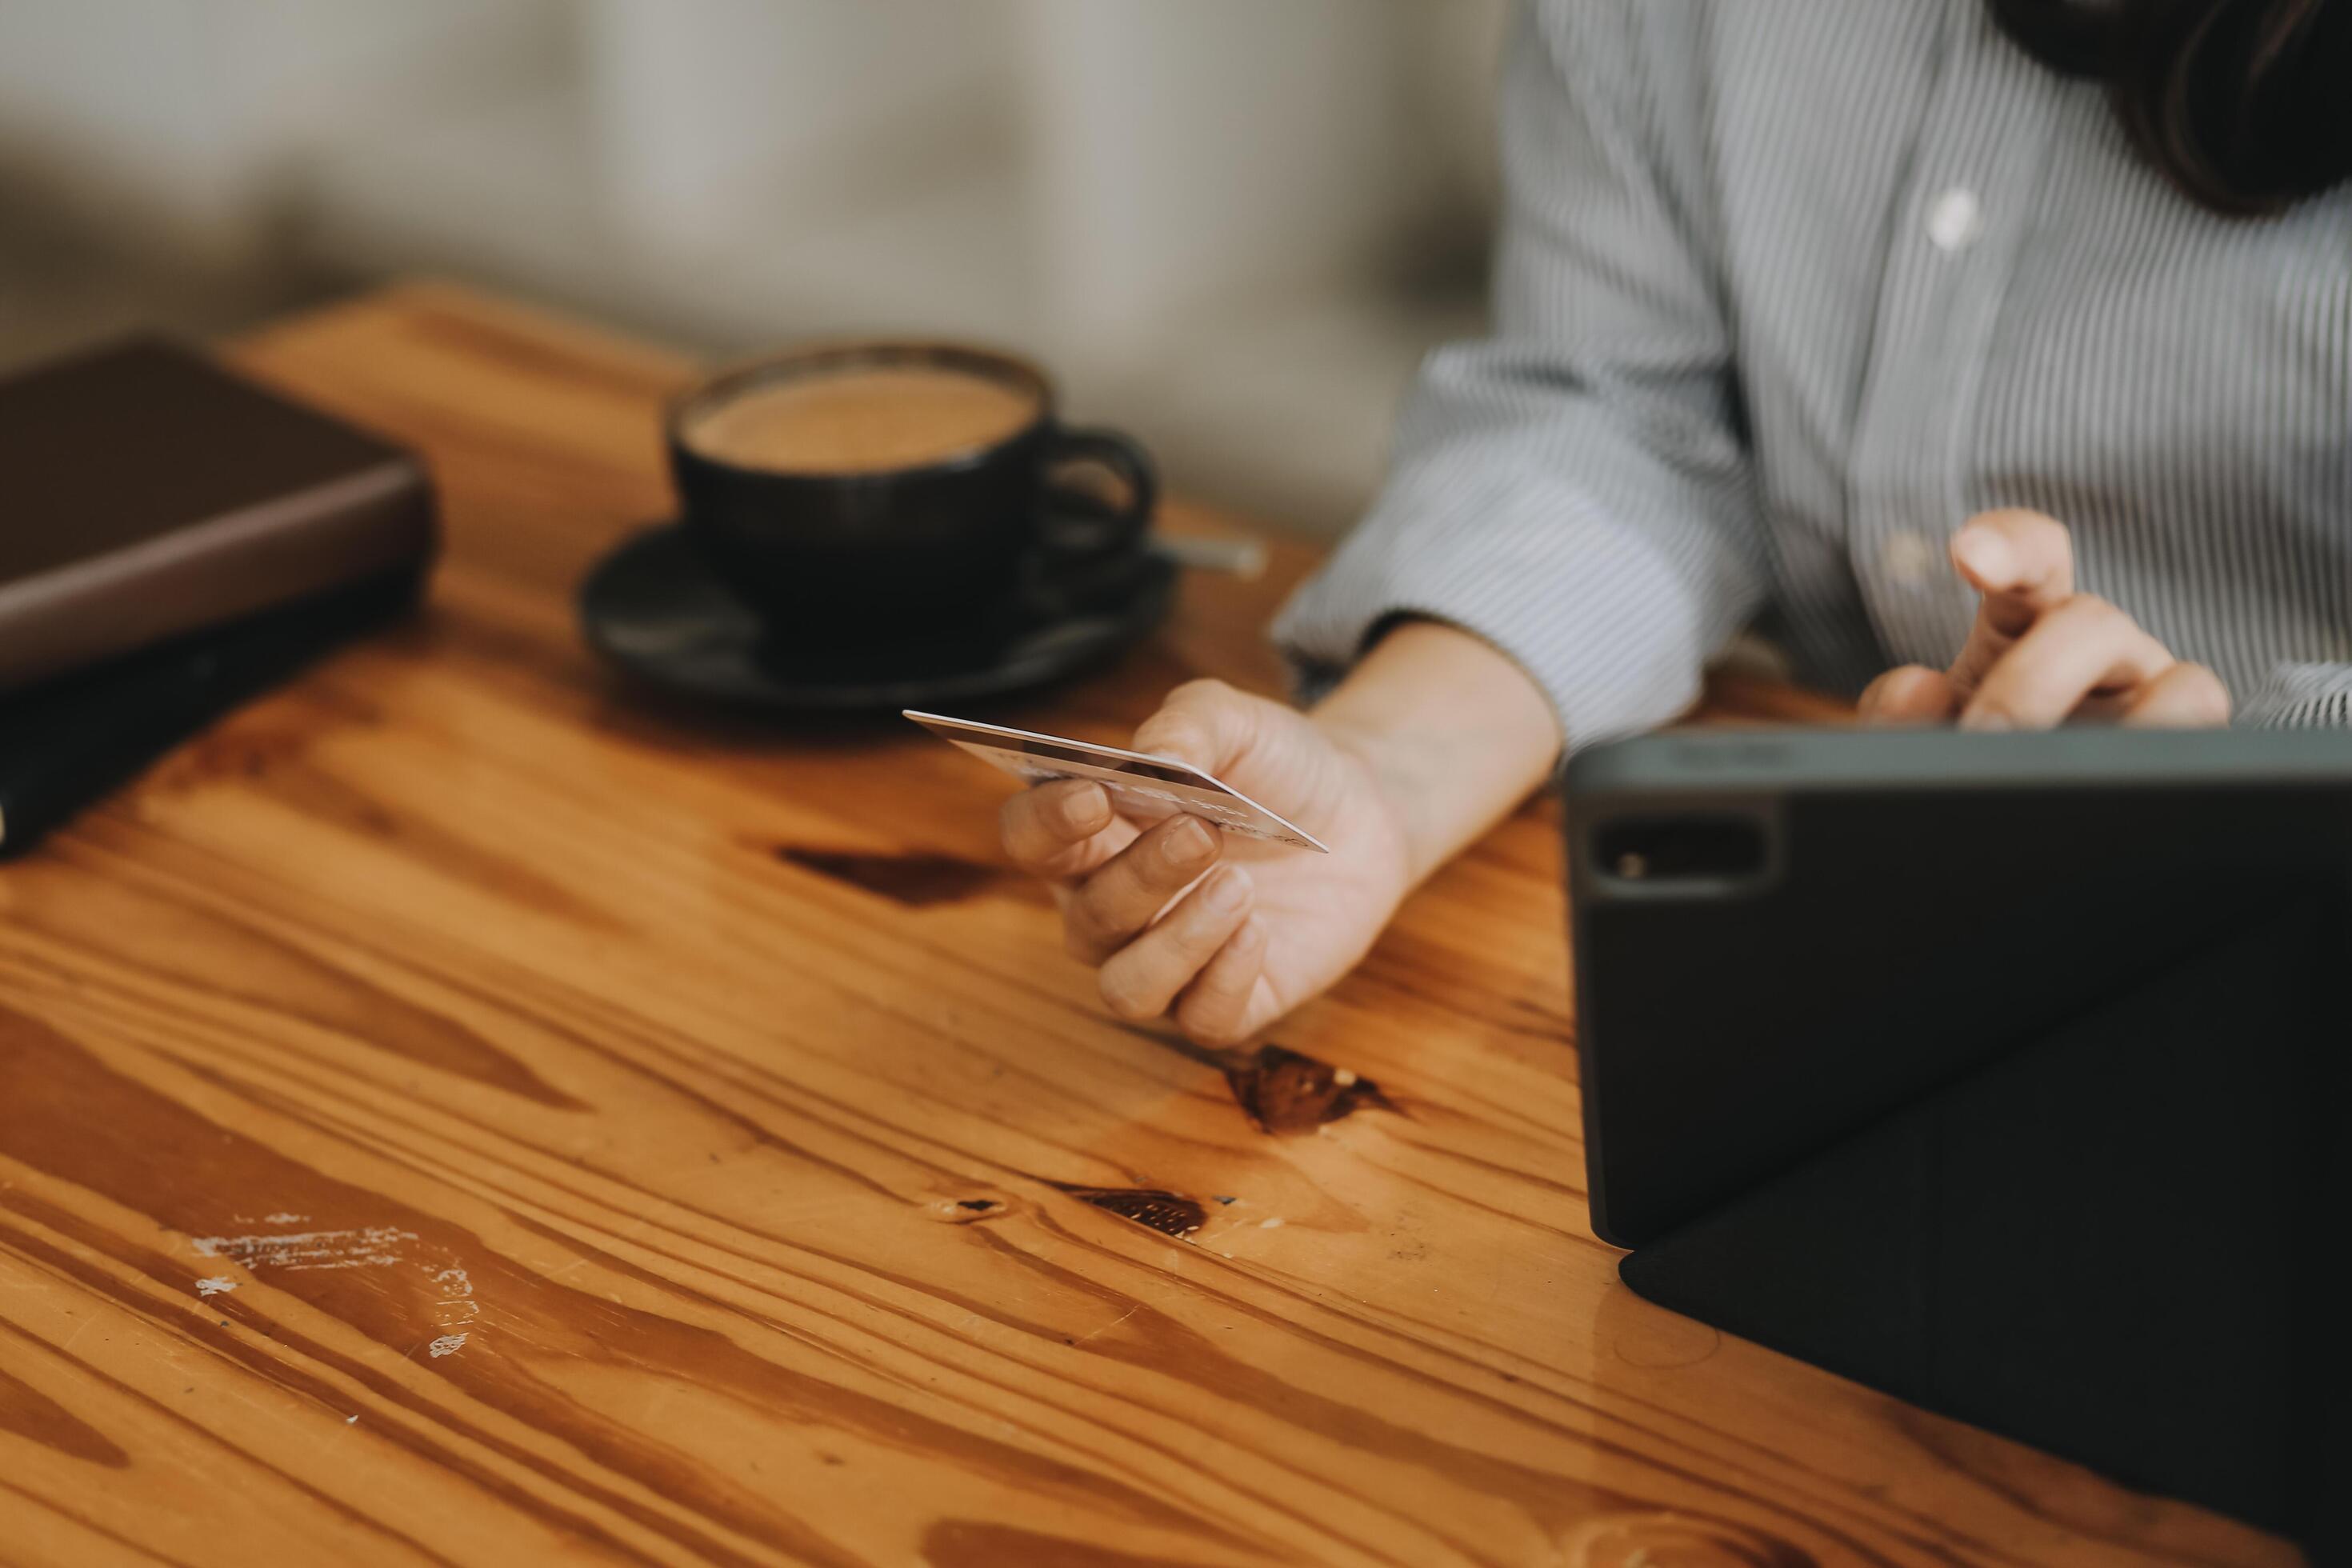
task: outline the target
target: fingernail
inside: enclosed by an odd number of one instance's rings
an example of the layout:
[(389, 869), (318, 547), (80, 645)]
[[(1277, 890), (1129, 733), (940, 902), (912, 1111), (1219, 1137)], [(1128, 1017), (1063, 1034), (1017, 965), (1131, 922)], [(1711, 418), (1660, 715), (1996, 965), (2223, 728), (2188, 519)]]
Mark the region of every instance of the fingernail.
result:
[(1061, 814), (1065, 826), (1073, 832), (1088, 835), (1107, 826), (1109, 816), (1108, 803), (1103, 792), (1096, 787), (1073, 792), (1063, 801)]
[(1171, 862), (1181, 865), (1196, 861), (1209, 855), (1213, 847), (1213, 839), (1210, 829), (1197, 817), (1185, 816), (1177, 827), (1171, 830), (1163, 843), (1165, 856)]
[(1955, 560), (1971, 574), (1986, 584), (2006, 584), (2014, 578), (2015, 557), (2006, 539), (1988, 528), (1964, 528), (1954, 539), (1952, 548)]
[(1239, 868), (1228, 865), (1214, 873), (1203, 888), (1201, 895), (1203, 907), (1209, 912), (1222, 914), (1233, 912), (1242, 905), (1249, 890), (1249, 878)]
[(1147, 725), (1136, 732), (1131, 742), (1133, 749), (1147, 755), (1181, 759), (1197, 748), (1192, 730), (1183, 724)]
[(2016, 727), (2007, 713), (1987, 710), (1962, 714), (1958, 726), (1963, 730), (1989, 732), (2009, 731)]

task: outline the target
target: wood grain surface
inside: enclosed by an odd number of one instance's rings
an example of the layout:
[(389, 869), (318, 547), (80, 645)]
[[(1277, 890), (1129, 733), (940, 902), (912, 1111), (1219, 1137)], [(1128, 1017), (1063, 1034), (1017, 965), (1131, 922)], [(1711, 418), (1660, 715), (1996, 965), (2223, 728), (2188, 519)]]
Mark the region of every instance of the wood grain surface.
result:
[[(992, 774), (895, 722), (806, 730), (681, 711), (614, 679), (581, 647), (569, 595), (594, 556), (667, 505), (654, 416), (690, 368), (674, 358), (456, 289), (418, 285), (291, 321), (238, 346), (255, 371), (422, 447), (445, 492), (450, 551), (421, 618), (347, 651), (184, 749), (0, 881), (0, 1563), (332, 1563), (1338, 1564), (2289, 1563), (2288, 1548), (1719, 1336), (1632, 1298), (1586, 1224), (1557, 833), (1532, 807), (1419, 895), (1360, 973), (1253, 1056), (1207, 1057), (1108, 1020), (1057, 943), (1048, 900), (997, 865)], [(1273, 687), (1262, 623), (1310, 555), (1286, 545), (1265, 582), (1193, 578), (1167, 629), (1115, 673), (1000, 712), (1015, 721), (1115, 740), (1172, 683), (1202, 672)], [(1749, 716), (1829, 710), (1752, 681), (1724, 694)], [(1177, 505), (1174, 527), (1234, 526)]]

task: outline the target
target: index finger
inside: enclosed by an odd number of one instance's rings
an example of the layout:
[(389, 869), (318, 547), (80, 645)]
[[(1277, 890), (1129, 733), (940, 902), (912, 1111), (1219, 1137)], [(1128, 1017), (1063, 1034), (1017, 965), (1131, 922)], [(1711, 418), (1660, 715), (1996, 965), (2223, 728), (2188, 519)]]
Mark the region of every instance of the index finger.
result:
[(1000, 811), (1000, 826), (1005, 849), (1019, 868), (1032, 876), (1056, 879), (1081, 876), (1107, 861), (1136, 836), (1135, 827), (1117, 816), (1102, 785), (1085, 779), (1063, 779), (1031, 787), (1008, 799)]
[(2042, 615), (2073, 596), (2074, 572), (2070, 533), (2063, 524), (2047, 515), (2026, 510), (2008, 510), (1978, 514), (1954, 535), (1949, 550), (1955, 568), (1983, 597), (1964, 648), (1950, 668), (1951, 680), (1965, 692), (1973, 690), (1998, 660)]
[(2038, 615), (2072, 596), (2074, 590), (2074, 563), (2070, 533), (2063, 524), (2047, 515), (2023, 509), (1979, 513), (1954, 535), (1950, 548), (1955, 567), (1986, 599), (1986, 609), (1999, 629), (2011, 637), (2021, 634)]

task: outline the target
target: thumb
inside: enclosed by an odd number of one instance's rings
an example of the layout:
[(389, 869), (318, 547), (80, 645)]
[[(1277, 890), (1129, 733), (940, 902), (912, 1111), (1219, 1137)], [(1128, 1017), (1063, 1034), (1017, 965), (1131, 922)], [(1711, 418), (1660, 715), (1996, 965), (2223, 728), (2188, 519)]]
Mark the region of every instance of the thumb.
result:
[(1892, 725), (1944, 722), (1958, 717), (1959, 699), (1946, 673), (1914, 665), (1889, 669), (1873, 681), (1862, 694), (1857, 705), (1857, 715), (1867, 724)]
[(1264, 735), (1267, 715), (1291, 711), (1267, 700), (1245, 694), (1220, 680), (1204, 678), (1172, 689), (1159, 710), (1136, 730), (1132, 743), (1133, 750), (1176, 758), (1212, 773), (1223, 773), (1244, 761)]

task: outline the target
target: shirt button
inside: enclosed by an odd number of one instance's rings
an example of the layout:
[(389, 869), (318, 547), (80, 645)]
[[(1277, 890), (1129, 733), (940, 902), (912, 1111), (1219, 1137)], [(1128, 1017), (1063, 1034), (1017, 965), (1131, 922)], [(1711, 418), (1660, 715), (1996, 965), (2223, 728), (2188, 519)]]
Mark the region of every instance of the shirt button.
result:
[(1889, 537), (1883, 547), (1881, 560), (1885, 570), (1896, 584), (1906, 589), (1918, 589), (1926, 584), (1936, 569), (1938, 558), (1936, 547), (1926, 536), (1915, 531), (1903, 531)]
[(1953, 254), (1969, 247), (1979, 237), (1983, 225), (1980, 202), (1973, 191), (1955, 186), (1936, 195), (1927, 206), (1925, 229), (1931, 242), (1941, 251)]

